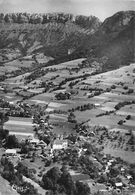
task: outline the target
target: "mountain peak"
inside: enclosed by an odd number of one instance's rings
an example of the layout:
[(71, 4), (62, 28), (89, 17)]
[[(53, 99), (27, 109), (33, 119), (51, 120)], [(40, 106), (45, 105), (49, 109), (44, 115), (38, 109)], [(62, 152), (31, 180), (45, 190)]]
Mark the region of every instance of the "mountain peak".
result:
[(101, 28), (104, 33), (108, 32), (106, 33), (118, 32), (125, 28), (130, 22), (131, 20), (135, 15), (135, 11), (122, 11), (118, 12), (112, 16), (106, 19), (105, 20), (102, 24), (102, 27)]
[(111, 27), (109, 28), (113, 28), (112, 29), (116, 26), (118, 27), (118, 26), (120, 27), (121, 25), (121, 27), (129, 24), (129, 23), (131, 19), (131, 18), (135, 16), (135, 11), (121, 11), (119, 12), (118, 12), (112, 16), (108, 18), (103, 22), (103, 26), (107, 25)]

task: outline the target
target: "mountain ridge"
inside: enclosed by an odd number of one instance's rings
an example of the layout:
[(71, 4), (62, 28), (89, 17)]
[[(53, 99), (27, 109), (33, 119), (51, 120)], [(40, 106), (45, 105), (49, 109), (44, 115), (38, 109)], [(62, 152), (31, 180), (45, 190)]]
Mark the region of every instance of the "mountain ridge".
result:
[[(1, 48), (0, 53), (4, 48), (19, 50), (21, 56), (25, 56), (42, 52), (46, 55), (54, 58), (54, 63), (60, 62), (66, 60), (70, 60), (79, 58), (83, 57), (87, 57), (88, 61), (92, 58), (100, 58), (105, 57), (108, 59), (104, 65), (104, 69), (111, 69), (119, 67), (121, 65), (127, 64), (134, 61), (135, 57), (134, 50), (135, 47), (134, 42), (134, 34), (135, 11), (121, 11), (108, 18), (102, 23), (94, 16), (87, 17), (83, 16), (78, 16), (77, 15), (75, 19), (72, 14), (52, 14), (44, 15), (44, 22), (39, 18), (40, 14), (39, 15), (33, 14), (33, 21), (37, 21), (32, 23), (23, 22), (22, 16), (29, 16), (29, 21), (33, 22), (30, 14), (25, 13), (21, 15), (12, 15), (7, 15), (12, 17), (18, 22), (17, 17), (22, 21), (22, 23), (12, 23), (10, 19), (8, 23), (0, 23), (1, 28), (0, 33), (0, 44)], [(0, 14), (0, 18), (7, 16)]]
[(88, 37), (84, 42), (84, 44), (80, 47), (78, 52), (82, 51), (86, 51), (88, 57), (89, 56), (93, 56), (100, 57), (107, 56), (108, 58), (107, 65), (106, 63), (106, 68), (109, 67), (115, 68), (120, 66), (121, 65), (129, 64), (129, 63), (134, 61), (135, 51), (135, 11), (128, 11), (126, 12), (122, 11), (124, 12), (119, 12), (108, 18), (102, 23), (98, 31), (95, 32), (92, 37)]

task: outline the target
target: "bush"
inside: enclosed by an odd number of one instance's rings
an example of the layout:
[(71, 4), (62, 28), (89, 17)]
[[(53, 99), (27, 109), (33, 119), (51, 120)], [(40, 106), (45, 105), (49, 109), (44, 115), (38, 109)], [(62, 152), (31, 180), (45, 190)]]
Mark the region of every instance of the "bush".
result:
[(111, 88), (106, 88), (106, 92), (110, 92), (111, 90)]
[(117, 86), (113, 85), (112, 84), (111, 89), (115, 89), (116, 87)]
[(127, 90), (128, 88), (128, 86), (124, 86), (123, 89)]
[(19, 147), (19, 143), (18, 140), (15, 135), (9, 135), (6, 140), (6, 142), (5, 146), (8, 148), (15, 148)]
[(88, 184), (78, 181), (76, 183), (76, 195), (87, 195), (91, 194), (90, 188), (89, 188)]
[(76, 123), (75, 116), (73, 112), (69, 112), (71, 113), (68, 115), (68, 122), (72, 123)]
[(129, 89), (127, 93), (129, 94), (134, 92), (134, 90), (133, 89)]
[(120, 125), (121, 125), (125, 122), (122, 120), (121, 120), (117, 123)]
[(131, 119), (131, 115), (127, 115), (126, 120), (127, 120)]

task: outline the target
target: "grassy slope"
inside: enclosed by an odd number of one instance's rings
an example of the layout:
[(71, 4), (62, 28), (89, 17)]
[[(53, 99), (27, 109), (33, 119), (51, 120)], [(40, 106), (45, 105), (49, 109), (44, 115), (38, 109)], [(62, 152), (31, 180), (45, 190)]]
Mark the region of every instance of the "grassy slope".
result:
[(18, 193), (16, 191), (12, 190), (12, 189), (8, 182), (0, 176), (0, 195), (10, 195), (8, 194), (13, 195), (18, 195)]

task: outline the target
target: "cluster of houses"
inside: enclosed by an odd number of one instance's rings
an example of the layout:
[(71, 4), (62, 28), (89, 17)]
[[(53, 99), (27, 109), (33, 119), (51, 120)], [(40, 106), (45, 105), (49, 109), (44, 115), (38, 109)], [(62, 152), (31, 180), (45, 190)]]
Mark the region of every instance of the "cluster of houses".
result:
[[(114, 184), (113, 186), (109, 183), (104, 182), (103, 185), (107, 187), (104, 189), (98, 190), (104, 194), (106, 194), (114, 190), (119, 194), (124, 190), (130, 186), (132, 180), (132, 176), (131, 175), (127, 173), (127, 169), (126, 165), (125, 165), (120, 162), (119, 164), (115, 158), (107, 155), (104, 155), (102, 158), (102, 162), (100, 169), (101, 170), (99, 174), (104, 175), (109, 175), (110, 173), (111, 168), (115, 165), (114, 164), (119, 166), (120, 175), (119, 173), (120, 180), (119, 182), (115, 182), (115, 186)], [(46, 144), (43, 140), (39, 140), (39, 139), (32, 137), (34, 138), (29, 138), (29, 142), (33, 147), (34, 148), (38, 147), (40, 148), (49, 149), (50, 153), (49, 154), (50, 158), (53, 157), (53, 152), (58, 151), (63, 149), (67, 149), (69, 146), (68, 140), (64, 139), (62, 138), (64, 137), (60, 137), (56, 139), (48, 146)], [(5, 151), (5, 155), (10, 157), (11, 156), (15, 158), (17, 157), (19, 161), (20, 160), (21, 162), (21, 158), (16, 149), (8, 149)], [(78, 157), (81, 157), (79, 156), (84, 155), (87, 149), (81, 148), (79, 146), (78, 151)], [(91, 158), (97, 166), (100, 166), (100, 164), (96, 157), (97, 156), (92, 155)], [(45, 158), (44, 154), (39, 156)], [(87, 182), (90, 180), (86, 181), (85, 180), (82, 182)], [(13, 187), (16, 188), (16, 186)]]
[[(33, 146), (34, 151), (36, 148), (37, 150), (42, 148), (47, 149), (48, 149), (52, 152), (51, 153), (56, 150), (66, 149), (68, 146), (68, 140), (64, 139), (66, 140), (64, 140), (56, 138), (58, 139), (54, 140), (48, 147), (47, 144), (42, 140), (37, 139), (39, 138), (29, 137), (28, 142), (31, 146)], [(18, 156), (16, 157), (20, 157), (20, 156), (17, 151), (17, 149), (9, 149), (5, 150), (5, 155), (14, 157)]]
[[(24, 140), (28, 140), (29, 145), (33, 146), (31, 147), (33, 151), (37, 151), (39, 150), (40, 155), (38, 155), (42, 158), (44, 158), (47, 156), (51, 158), (52, 158), (55, 152), (60, 150), (69, 148), (69, 147), (74, 147), (76, 146), (78, 153), (78, 157), (80, 157), (83, 155), (85, 155), (87, 149), (86, 149), (82, 147), (82, 143), (86, 142), (87, 140), (87, 138), (83, 136), (79, 135), (80, 141), (80, 146), (78, 140), (73, 146), (73, 144), (70, 146), (70, 142), (68, 139), (64, 139), (63, 136), (58, 137), (48, 145), (42, 140), (39, 139), (34, 136), (34, 131), (33, 134), (31, 136), (27, 134), (27, 135)], [(127, 167), (123, 165), (125, 164), (119, 163), (118, 163), (116, 159), (112, 157), (107, 158), (109, 157), (106, 155), (105, 154), (102, 158), (102, 163), (100, 163), (96, 157), (96, 156), (93, 155), (90, 157), (93, 162), (94, 160), (94, 164), (97, 164), (97, 166), (102, 166), (99, 168), (100, 172), (99, 175), (109, 175), (110, 173), (110, 171), (114, 164), (119, 165), (120, 169), (120, 173), (119, 176), (120, 180), (119, 182), (115, 182), (115, 185), (112, 186), (112, 185), (109, 186), (110, 183), (108, 183), (104, 182), (104, 185), (108, 188), (103, 191), (106, 192), (113, 190), (115, 188), (119, 194), (125, 187), (126, 186), (127, 187), (131, 184), (132, 178), (133, 177), (129, 174), (127, 174)], [(19, 154), (17, 149), (6, 149), (4, 155), (8, 157), (9, 158), (17, 159), (16, 162), (23, 160), (21, 155)], [(41, 125), (43, 123), (45, 127), (50, 127), (49, 126), (49, 124), (43, 119), (40, 120)], [(95, 132), (93, 131), (92, 130), (90, 136), (93, 137), (95, 136)], [(45, 155), (41, 153), (42, 148), (44, 151), (45, 149)], [(16, 186), (13, 186), (13, 188), (16, 188)], [(50, 131), (49, 128), (48, 129), (48, 131)], [(19, 190), (23, 190), (25, 189), (21, 189)], [(28, 106), (27, 104), (26, 107)], [(95, 105), (98, 106), (100, 105)]]
[(104, 155), (102, 159), (102, 160), (104, 164), (105, 165), (103, 170), (101, 174), (108, 175), (112, 174), (110, 172), (110, 171), (112, 167), (114, 167), (118, 169), (119, 170), (118, 179), (119, 177), (118, 181), (119, 180), (118, 182), (116, 179), (115, 184), (112, 188), (112, 185), (109, 185), (109, 189), (112, 190), (114, 187), (118, 192), (122, 192), (120, 191), (127, 189), (131, 184), (132, 179), (133, 181), (133, 177), (129, 174), (127, 170), (128, 170), (128, 168), (125, 164), (120, 162), (120, 163), (113, 157), (109, 156), (109, 157), (108, 159), (107, 155)]

